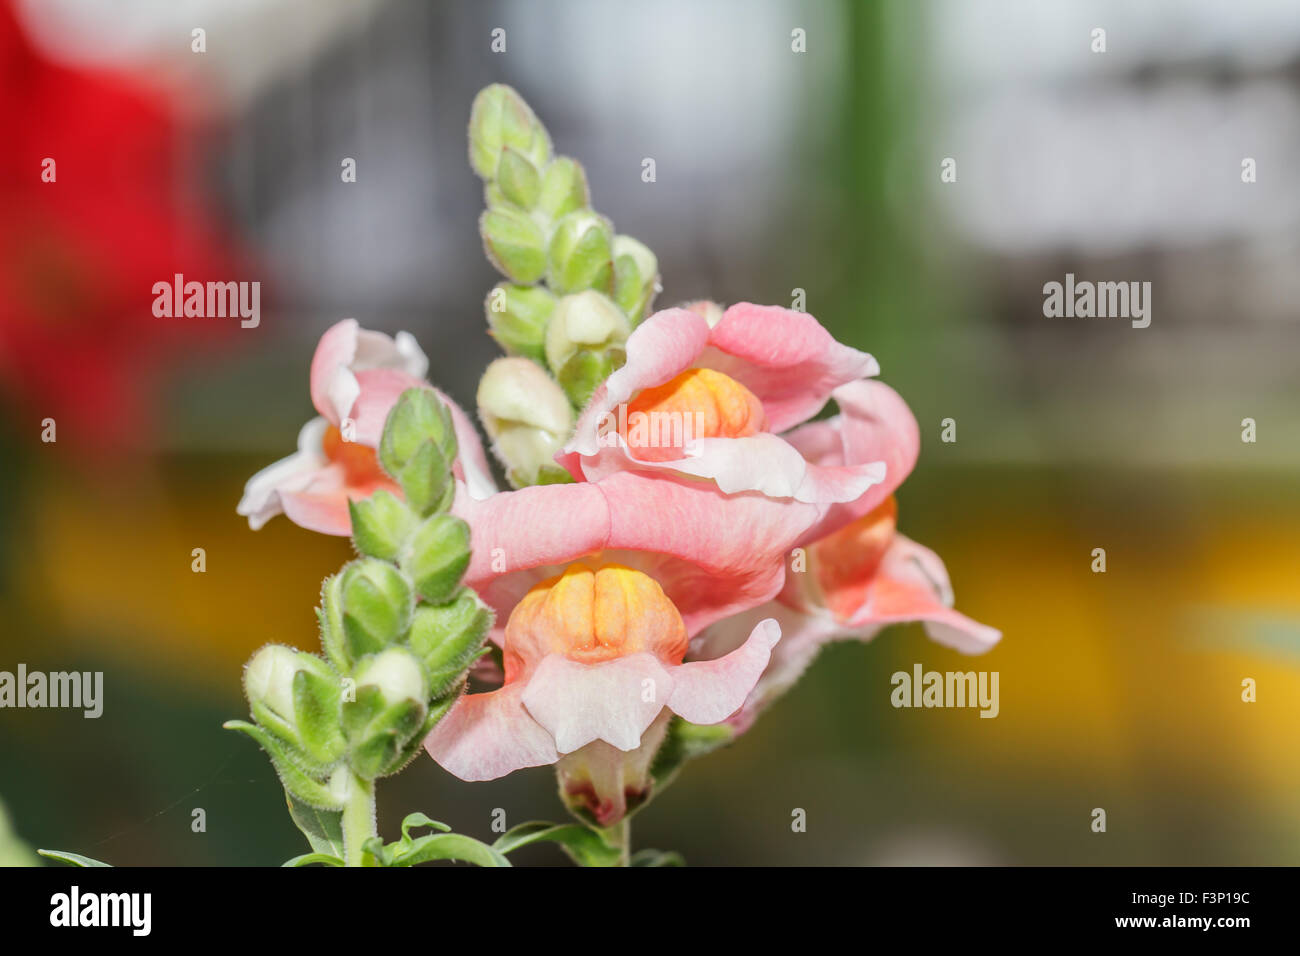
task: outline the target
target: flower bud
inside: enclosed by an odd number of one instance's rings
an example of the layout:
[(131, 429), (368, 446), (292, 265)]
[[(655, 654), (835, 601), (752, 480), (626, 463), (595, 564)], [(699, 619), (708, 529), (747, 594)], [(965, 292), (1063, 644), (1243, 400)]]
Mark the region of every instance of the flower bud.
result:
[(414, 516), (405, 503), (386, 490), (380, 489), (367, 499), (349, 500), (353, 543), (361, 554), (386, 560), (393, 560), (414, 525)]
[(318, 766), (328, 765), (340, 757), (344, 746), (340, 724), (342, 690), (337, 676), (322, 658), (281, 645), (269, 645), (256, 653), (245, 667), (244, 684), (251, 711), (260, 724), (300, 750), (305, 763)]
[(498, 271), (517, 283), (530, 284), (542, 278), (547, 268), (547, 256), (546, 239), (540, 227), (527, 213), (506, 206), (485, 210), (479, 222), (486, 255)]
[(583, 167), (574, 159), (567, 157), (558, 157), (547, 166), (543, 174), (537, 205), (538, 210), (551, 222), (555, 222), (570, 213), (589, 206), (589, 192)]
[(556, 226), (549, 243), (547, 271), (549, 286), (556, 292), (561, 294), (590, 289), (611, 291), (613, 276), (612, 245), (613, 235), (608, 220), (589, 210), (583, 209), (565, 215)]
[(430, 697), (436, 699), (456, 690), (478, 657), (493, 618), (492, 613), (473, 590), (465, 587), (452, 601), (438, 606), (422, 605), (415, 611), (408, 645), (422, 662), (429, 685)]
[(357, 688), (376, 687), (389, 705), (408, 699), (423, 703), (427, 700), (427, 684), (419, 661), (408, 651), (402, 648), (389, 648), (363, 662), (356, 672)]
[(594, 390), (615, 369), (621, 366), (625, 358), (624, 345), (631, 330), (625, 314), (607, 297), (595, 291), (587, 291), (564, 297), (557, 305), (548, 326), (545, 347), (547, 360), (567, 396), (579, 407), (585, 405)]
[(499, 358), (489, 365), (480, 382), (477, 395), (479, 413), (498, 457), (506, 467), (512, 483), (518, 486), (535, 484), (542, 469), (554, 463), (554, 457), (573, 429), (573, 412), (565, 394), (538, 364), (528, 359), (517, 357)]
[(480, 91), (473, 103), (469, 128), (469, 159), (476, 173), (485, 181), (498, 179), (500, 157), (504, 146), (518, 151), (536, 167), (541, 168), (549, 161), (551, 146), (548, 134), (529, 106), (515, 90), (502, 84), (493, 84)]
[(429, 712), (427, 704), (428, 686), (420, 662), (406, 648), (390, 648), (362, 663), (358, 671), (356, 700), (348, 704), (344, 711), (344, 722), (350, 742), (349, 764), (359, 776), (369, 779), (395, 772), (411, 758), (420, 745)]
[(504, 199), (524, 210), (531, 210), (537, 202), (541, 188), (541, 175), (536, 167), (521, 153), (514, 149), (507, 147), (502, 150), (498, 165), (495, 183)]
[(451, 468), (457, 453), (457, 442), (450, 412), (430, 389), (415, 388), (403, 392), (387, 417), (379, 448), (379, 459), (385, 470), (401, 484), (408, 505), (417, 515), (424, 516), (447, 507), (454, 493)]
[(642, 243), (628, 236), (616, 236), (612, 248), (614, 259), (614, 299), (635, 325), (645, 316), (655, 295), (659, 289), (658, 263), (656, 258), (649, 248)]
[(522, 286), (500, 283), (489, 293), (486, 303), (486, 315), (493, 337), (509, 352), (531, 358), (539, 362), (544, 361), (544, 340), (546, 327), (556, 302), (555, 297), (542, 286)]
[(447, 514), (437, 514), (424, 521), (414, 533), (403, 550), (401, 561), (403, 570), (410, 576), (419, 595), (427, 601), (437, 604), (447, 600), (457, 589), (470, 560), (470, 533), (468, 525), (460, 518)]
[(339, 592), (342, 603), (342, 622), (349, 658), (354, 661), (365, 655), (378, 652), (400, 640), (409, 628), (414, 599), (406, 579), (392, 564), (373, 558), (363, 558), (349, 564), (342, 573)]

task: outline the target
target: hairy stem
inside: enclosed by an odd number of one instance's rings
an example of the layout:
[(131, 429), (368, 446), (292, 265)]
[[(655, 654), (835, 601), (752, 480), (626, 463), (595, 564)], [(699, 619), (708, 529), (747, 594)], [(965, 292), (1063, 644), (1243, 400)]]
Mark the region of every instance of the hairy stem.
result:
[(374, 783), (360, 778), (354, 773), (349, 773), (348, 795), (344, 805), (341, 824), (343, 837), (346, 867), (372, 865), (365, 862), (364, 844), (369, 838), (377, 836)]

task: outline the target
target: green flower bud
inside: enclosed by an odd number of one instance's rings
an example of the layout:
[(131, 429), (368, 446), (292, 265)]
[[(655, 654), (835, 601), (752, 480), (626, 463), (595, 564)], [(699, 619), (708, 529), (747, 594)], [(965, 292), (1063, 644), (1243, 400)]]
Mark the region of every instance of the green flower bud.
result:
[(388, 562), (372, 558), (363, 558), (348, 564), (342, 573), (339, 592), (342, 603), (342, 623), (349, 658), (355, 661), (368, 654), (376, 653), (399, 641), (408, 630), (413, 610), (414, 597), (405, 577)]
[(509, 357), (497, 359), (489, 365), (480, 382), (477, 395), (479, 415), (492, 442), (495, 453), (506, 467), (512, 482), (517, 486), (536, 484), (539, 470), (554, 463), (554, 457), (573, 429), (573, 412), (566, 395), (540, 366), (526, 358)]
[(413, 580), (416, 590), (425, 600), (435, 604), (445, 601), (456, 591), (470, 559), (470, 533), (468, 525), (460, 518), (446, 514), (438, 514), (426, 520), (414, 533), (403, 550), (401, 561), (403, 569)]
[(377, 490), (369, 499), (349, 501), (353, 541), (360, 554), (386, 560), (393, 560), (415, 523), (415, 517), (405, 503), (386, 490)]
[(522, 286), (500, 283), (489, 293), (485, 305), (487, 319), (493, 336), (507, 351), (534, 359), (539, 362), (544, 361), (544, 340), (546, 327), (556, 302), (555, 297), (542, 286)]
[(503, 198), (524, 210), (531, 210), (538, 201), (541, 188), (541, 175), (536, 167), (521, 153), (507, 146), (502, 151), (498, 165), (495, 183)]
[(548, 283), (554, 291), (561, 294), (590, 289), (606, 292), (612, 290), (613, 272), (612, 249), (613, 233), (608, 221), (590, 210), (582, 209), (565, 215), (556, 226), (549, 243), (547, 269)]
[(358, 775), (368, 779), (393, 773), (409, 760), (419, 746), (422, 729), (428, 715), (428, 686), (421, 664), (411, 652), (403, 648), (391, 648), (361, 663), (357, 676), (358, 684), (356, 700), (345, 707), (344, 720), (352, 744), (349, 750), (349, 764)]
[(430, 389), (416, 388), (404, 391), (387, 418), (379, 449), (379, 459), (385, 470), (401, 484), (407, 503), (417, 515), (424, 516), (448, 507), (454, 494), (451, 467), (457, 453), (457, 444), (450, 412)]
[(480, 91), (473, 103), (469, 128), (469, 159), (476, 173), (484, 180), (498, 179), (498, 166), (503, 148), (508, 147), (517, 151), (538, 168), (545, 166), (550, 157), (551, 145), (547, 131), (521, 96), (509, 86), (494, 84)]
[(550, 222), (555, 222), (570, 213), (589, 206), (589, 192), (583, 167), (574, 159), (567, 157), (558, 157), (547, 166), (542, 176), (537, 208)]
[(635, 325), (645, 316), (655, 295), (659, 290), (658, 260), (647, 246), (628, 236), (616, 236), (612, 248), (614, 259), (614, 299)]
[(613, 353), (582, 351), (575, 354), (560, 368), (557, 379), (562, 389), (575, 406), (579, 408), (584, 408), (595, 391), (622, 362), (623, 353)]
[(245, 667), (244, 687), (253, 715), (261, 725), (301, 750), (304, 764), (318, 766), (330, 765), (341, 756), (344, 745), (340, 725), (342, 690), (337, 674), (319, 657), (281, 645), (268, 645), (257, 652)]
[(538, 281), (546, 273), (547, 263), (546, 240), (541, 228), (526, 213), (507, 206), (485, 210), (480, 220), (480, 229), (487, 257), (500, 272), (515, 282), (529, 284)]
[(422, 605), (417, 608), (412, 624), (409, 641), (410, 650), (418, 656), (423, 664), (431, 698), (436, 700), (456, 690), (479, 655), (493, 619), (492, 612), (470, 588), (464, 588), (452, 601), (438, 606)]
[(562, 298), (557, 304), (548, 327), (545, 347), (547, 362), (554, 371), (561, 387), (576, 406), (583, 407), (596, 387), (614, 370), (622, 365), (625, 359), (624, 345), (631, 330), (627, 317), (608, 297), (592, 290)]
[(356, 673), (357, 688), (376, 687), (389, 705), (409, 699), (425, 704), (428, 696), (427, 685), (420, 662), (410, 651), (402, 648), (390, 648), (362, 662)]

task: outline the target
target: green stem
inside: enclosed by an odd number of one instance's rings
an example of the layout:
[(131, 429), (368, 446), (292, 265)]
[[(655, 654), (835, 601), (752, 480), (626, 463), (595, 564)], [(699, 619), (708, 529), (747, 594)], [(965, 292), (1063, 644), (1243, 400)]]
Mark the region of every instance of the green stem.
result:
[(608, 845), (619, 850), (619, 861), (617, 865), (621, 867), (627, 867), (630, 863), (630, 819), (625, 817), (616, 824), (601, 831), (602, 836)]
[(349, 786), (348, 795), (344, 805), (341, 823), (346, 867), (374, 865), (373, 861), (367, 864), (363, 846), (368, 839), (377, 835), (376, 823), (374, 783), (361, 778), (354, 773), (349, 773)]

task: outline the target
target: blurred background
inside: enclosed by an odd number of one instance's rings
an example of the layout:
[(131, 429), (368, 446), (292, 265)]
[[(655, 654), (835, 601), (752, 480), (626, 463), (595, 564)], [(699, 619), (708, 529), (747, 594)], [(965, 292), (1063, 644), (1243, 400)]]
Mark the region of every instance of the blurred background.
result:
[[(265, 755), (219, 725), (245, 713), (239, 667), (270, 640), (315, 650), (318, 584), (349, 557), (349, 545), (276, 520), (255, 535), (233, 511), (248, 475), (289, 451), (310, 410), (306, 373), (317, 336), (341, 318), (414, 333), (431, 359), (430, 378), (470, 409), (478, 375), (498, 350), (486, 334), (481, 300), (497, 279), (476, 235), (482, 188), (466, 161), (465, 129), (474, 92), (497, 80), (519, 88), (564, 152), (586, 164), (595, 207), (659, 254), (665, 306), (696, 297), (790, 305), (794, 294), (843, 341), (872, 353), (921, 421), (923, 454), (900, 495), (900, 529), (945, 557), (962, 611), (1005, 631), (997, 649), (975, 661), (930, 643), (917, 625), (829, 648), (802, 683), (733, 747), (695, 764), (634, 823), (634, 846), (678, 849), (694, 864), (1298, 864), (1300, 856), (1300, 176), (1300, 10), (1292, 0), (808, 2), (420, 2), (405, 0), (0, 0), (0, 352), (0, 669), (104, 671), (104, 712), (0, 710), (0, 794), (19, 838), (123, 864), (272, 865), (303, 850)], [(393, 838), (402, 813), (417, 809), (485, 839), (496, 807), (512, 822), (563, 816), (548, 768), (471, 786), (422, 759), (380, 789), (380, 828)], [(152, 284), (174, 275), (262, 282), (262, 323), (152, 317)], [(1002, 713), (891, 708), (889, 674), (912, 668), (999, 671)], [(1152, 282), (1153, 322), (1044, 318), (1042, 285), (1070, 272), (1082, 279)], [(560, 864), (556, 848), (523, 850), (519, 862)], [(57, 157), (57, 183), (40, 182), (45, 157)], [(341, 183), (342, 158), (357, 160), (357, 182)], [(956, 442), (939, 441), (942, 419), (956, 420)], [(791, 832), (793, 809), (807, 811), (807, 833)], [(1107, 810), (1107, 833), (1089, 829), (1096, 807)], [(57, 443), (41, 442), (44, 418), (57, 421)], [(1107, 549), (1107, 573), (1091, 572), (1096, 547)], [(1241, 701), (1243, 678), (1257, 682), (1258, 702)], [(206, 549), (206, 573), (191, 571), (192, 549)], [(958, 180), (941, 183), (941, 160), (952, 157)], [(191, 52), (193, 28), (206, 30), (206, 53)], [(506, 52), (488, 47), (496, 27), (506, 29)], [(191, 831), (193, 809), (205, 809), (207, 832)], [(1245, 157), (1256, 160), (1257, 182), (1242, 183)], [(1257, 421), (1257, 442), (1241, 441), (1246, 417)]]

